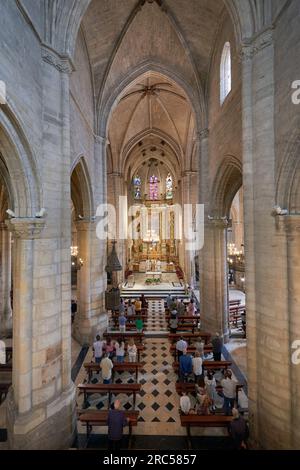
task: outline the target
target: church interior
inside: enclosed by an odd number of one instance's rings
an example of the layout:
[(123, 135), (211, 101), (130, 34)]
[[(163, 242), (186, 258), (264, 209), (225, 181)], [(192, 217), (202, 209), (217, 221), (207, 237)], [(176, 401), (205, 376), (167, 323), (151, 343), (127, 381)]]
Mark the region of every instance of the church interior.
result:
[[(299, 136), (300, 114), (300, 1), (289, 0), (0, 0), (0, 445), (0, 450), (108, 449), (167, 450), (217, 450), (243, 448), (254, 450), (300, 450), (300, 140)], [(120, 437), (114, 437), (110, 416), (114, 413), (126, 421)]]

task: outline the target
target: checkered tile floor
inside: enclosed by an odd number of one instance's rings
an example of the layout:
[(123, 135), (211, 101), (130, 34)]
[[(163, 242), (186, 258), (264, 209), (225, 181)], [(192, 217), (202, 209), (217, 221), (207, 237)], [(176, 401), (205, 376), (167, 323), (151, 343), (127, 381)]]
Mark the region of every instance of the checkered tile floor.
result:
[(146, 331), (158, 331), (168, 333), (167, 324), (165, 320), (165, 315), (164, 300), (158, 300), (154, 299), (148, 301), (148, 316), (146, 324)]

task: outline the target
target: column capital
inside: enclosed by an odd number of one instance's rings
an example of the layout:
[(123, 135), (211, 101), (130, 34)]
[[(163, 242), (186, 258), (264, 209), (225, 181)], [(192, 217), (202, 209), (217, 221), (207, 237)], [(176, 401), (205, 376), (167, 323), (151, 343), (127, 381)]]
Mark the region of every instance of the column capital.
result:
[(86, 231), (94, 229), (95, 220), (96, 219), (92, 217), (88, 217), (83, 219), (78, 219), (75, 221), (76, 229), (79, 231)]
[(204, 128), (198, 132), (197, 135), (200, 141), (204, 139), (208, 138), (209, 134), (209, 130), (208, 128)]
[(45, 219), (37, 218), (13, 218), (7, 221), (8, 228), (12, 233), (15, 238), (28, 239), (35, 239), (39, 237), (45, 225)]
[(44, 44), (43, 44), (41, 48), (42, 58), (45, 62), (51, 65), (56, 68), (59, 72), (69, 74), (71, 74), (75, 69), (74, 65), (71, 59), (68, 55), (61, 55), (49, 46)]
[(274, 27), (268, 27), (262, 31), (258, 33), (258, 34), (248, 41), (243, 43), (241, 46), (239, 54), (240, 56), (240, 60), (246, 62), (251, 61), (256, 54), (260, 51), (269, 46), (273, 44), (273, 35)]
[(208, 222), (209, 224), (212, 228), (225, 229), (229, 228), (231, 225), (231, 221), (226, 217), (212, 216), (208, 215)]
[(107, 143), (107, 141), (106, 137), (99, 135), (94, 134), (94, 138), (96, 143), (98, 144), (102, 144), (102, 145)]
[(181, 175), (182, 178), (187, 177), (193, 176), (198, 174), (198, 172), (194, 170), (186, 170), (182, 172)]

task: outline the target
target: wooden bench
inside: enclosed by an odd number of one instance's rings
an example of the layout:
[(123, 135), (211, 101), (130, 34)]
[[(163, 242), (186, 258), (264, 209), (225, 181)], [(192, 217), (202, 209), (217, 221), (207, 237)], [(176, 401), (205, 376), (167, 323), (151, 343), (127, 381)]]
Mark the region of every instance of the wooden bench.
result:
[(113, 332), (106, 332), (103, 334), (104, 338), (109, 338), (107, 337), (114, 338), (121, 338), (125, 340), (127, 338), (132, 338), (140, 342), (138, 343), (141, 343), (144, 338), (144, 333), (132, 332), (129, 331), (124, 333), (112, 331)]
[(136, 400), (136, 394), (140, 392), (141, 388), (141, 384), (134, 383), (132, 384), (82, 384), (78, 385), (79, 391), (84, 393), (84, 404), (86, 407), (87, 399), (88, 395), (95, 394), (99, 394), (104, 395), (108, 394), (108, 409), (110, 408), (112, 395), (121, 394), (129, 395), (133, 395), (133, 408), (135, 408)]
[[(205, 344), (203, 348), (204, 354), (207, 354), (212, 353), (212, 345), (208, 344)], [(170, 349), (170, 353), (174, 356), (175, 360), (177, 359), (177, 354), (176, 345), (171, 345)], [(188, 346), (187, 351), (190, 354), (194, 354), (196, 351), (196, 347), (194, 346)]]
[[(188, 322), (195, 321), (199, 321), (201, 317), (199, 316), (201, 315), (193, 316), (189, 315), (187, 316), (182, 316), (176, 317), (178, 321), (178, 323), (184, 323), (186, 321), (190, 321)], [(173, 318), (172, 315), (168, 314), (166, 314), (165, 317), (167, 321), (170, 321), (171, 318)]]
[(187, 430), (188, 444), (189, 449), (191, 449), (191, 433), (190, 431), (191, 427), (220, 427), (224, 428), (224, 427), (228, 429), (230, 424), (232, 420), (232, 416), (218, 415), (203, 415), (192, 414), (188, 415), (180, 415), (181, 426), (186, 427)]
[(6, 364), (0, 364), (0, 372), (12, 372), (12, 364), (10, 363)]
[[(210, 360), (212, 361), (203, 361), (203, 363), (202, 365), (204, 370), (214, 370), (223, 369), (225, 370), (232, 365), (232, 362), (228, 361), (216, 361)], [(179, 361), (178, 363), (177, 361), (173, 363), (173, 367), (175, 371), (178, 371), (179, 367)]]
[[(82, 424), (86, 426), (86, 432), (87, 440), (86, 445), (87, 445), (93, 426), (107, 426), (108, 411), (104, 410), (100, 411), (94, 411), (86, 411), (79, 415), (79, 419)], [(137, 426), (139, 414), (139, 411), (125, 411), (126, 418), (130, 419), (128, 424), (129, 428), (129, 447), (131, 447), (132, 427)]]
[(190, 331), (193, 335), (197, 329), (197, 323), (182, 323), (178, 325), (176, 329), (177, 333), (183, 331), (181, 332), (186, 332)]
[(192, 340), (200, 337), (200, 338), (204, 339), (205, 344), (207, 344), (211, 337), (211, 334), (206, 332), (201, 331), (197, 331), (193, 333), (172, 333), (168, 334), (168, 339), (174, 343), (174, 342), (179, 340), (181, 336), (182, 338), (186, 340)]
[[(131, 330), (133, 333), (137, 332), (136, 326), (134, 322), (134, 324), (127, 323), (126, 326), (126, 331), (124, 332), (129, 332), (130, 334)], [(120, 332), (119, 326), (118, 322), (112, 324), (112, 332), (119, 332), (121, 336), (123, 333)]]
[(9, 389), (11, 385), (11, 383), (0, 383), (0, 404), (2, 404), (4, 400), (5, 400)]
[[(112, 380), (114, 381), (115, 372), (120, 372), (127, 371), (135, 374), (135, 377), (137, 383), (138, 381), (138, 372), (143, 366), (143, 364), (139, 362), (124, 362), (122, 363), (114, 362), (114, 367), (112, 371)], [(88, 378), (89, 382), (91, 381), (92, 377), (94, 371), (98, 372), (102, 369), (100, 369), (100, 364), (92, 363), (85, 363), (84, 366), (88, 374)]]

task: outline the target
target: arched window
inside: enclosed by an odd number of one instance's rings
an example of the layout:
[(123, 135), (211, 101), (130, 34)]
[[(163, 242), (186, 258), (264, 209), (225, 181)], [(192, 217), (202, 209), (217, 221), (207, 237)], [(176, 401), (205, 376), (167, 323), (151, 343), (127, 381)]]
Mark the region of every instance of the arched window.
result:
[(150, 200), (158, 200), (158, 180), (157, 176), (153, 175), (150, 177), (149, 184), (149, 196)]
[(230, 93), (231, 89), (231, 52), (230, 43), (226, 42), (224, 46), (221, 58), (220, 69), (220, 101), (222, 105), (224, 101), (228, 94)]
[(141, 199), (141, 179), (137, 174), (133, 179), (133, 189), (134, 199), (139, 200), (137, 199)]
[(172, 177), (169, 172), (166, 178), (166, 199), (172, 199), (173, 197), (173, 181)]

